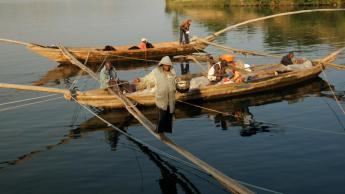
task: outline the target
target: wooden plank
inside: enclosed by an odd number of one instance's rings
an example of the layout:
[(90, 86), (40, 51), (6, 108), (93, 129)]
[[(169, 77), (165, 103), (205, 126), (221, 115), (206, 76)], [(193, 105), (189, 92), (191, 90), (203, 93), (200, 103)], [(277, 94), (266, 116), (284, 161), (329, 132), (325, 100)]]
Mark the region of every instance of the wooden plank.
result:
[[(152, 135), (182, 155), (201, 168), (211, 175), (231, 192), (245, 194), (250, 193), (254, 193), (248, 189), (240, 184), (236, 181), (227, 176), (222, 173), (198, 158), (183, 148), (179, 146), (172, 141), (163, 134), (159, 134), (159, 135), (154, 132), (156, 126), (150, 122), (136, 107), (127, 97), (119, 93), (117, 95), (113, 90), (109, 89), (109, 92), (116, 96), (124, 105), (125, 103), (126, 108), (141, 124), (145, 126)], [(85, 69), (88, 68), (75, 59), (67, 50), (60, 46), (61, 51), (70, 59), (73, 64), (77, 64), (77, 66), (85, 66), (81, 69)], [(97, 78), (92, 71), (91, 76)]]

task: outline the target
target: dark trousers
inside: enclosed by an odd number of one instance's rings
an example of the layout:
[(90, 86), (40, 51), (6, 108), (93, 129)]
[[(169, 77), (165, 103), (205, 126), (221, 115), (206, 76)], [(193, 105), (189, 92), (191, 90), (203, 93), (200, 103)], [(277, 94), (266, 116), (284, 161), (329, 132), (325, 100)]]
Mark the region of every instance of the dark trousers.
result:
[(171, 133), (172, 131), (172, 119), (173, 115), (174, 114), (170, 113), (169, 107), (168, 105), (167, 110), (163, 110), (157, 107), (158, 114), (158, 118), (156, 132), (160, 133), (165, 132)]
[(189, 42), (189, 35), (186, 33), (187, 32), (181, 29), (180, 30), (180, 38), (179, 42), (182, 43), (183, 43), (183, 37), (184, 39), (186, 44), (189, 44), (190, 40)]

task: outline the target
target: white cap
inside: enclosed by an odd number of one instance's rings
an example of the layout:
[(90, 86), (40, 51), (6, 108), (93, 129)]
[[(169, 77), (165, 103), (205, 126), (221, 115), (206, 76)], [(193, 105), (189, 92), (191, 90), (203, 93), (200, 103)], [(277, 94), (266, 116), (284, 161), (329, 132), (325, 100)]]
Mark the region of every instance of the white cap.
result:
[(146, 42), (148, 40), (146, 38), (142, 38), (141, 40), (142, 42)]

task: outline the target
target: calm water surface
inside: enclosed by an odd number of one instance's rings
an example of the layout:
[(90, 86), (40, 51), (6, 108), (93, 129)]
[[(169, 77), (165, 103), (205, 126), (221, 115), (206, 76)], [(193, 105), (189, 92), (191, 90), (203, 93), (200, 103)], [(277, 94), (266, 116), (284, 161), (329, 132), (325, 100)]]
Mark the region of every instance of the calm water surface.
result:
[[(246, 120), (237, 119), (182, 105), (177, 111), (173, 132), (169, 137), (202, 159), (234, 179), (283, 193), (344, 193), (345, 171), (345, 122), (344, 115), (331, 95), (327, 82), (332, 85), (340, 100), (340, 105), (344, 105), (344, 72), (326, 68), (327, 79), (323, 77), (295, 87), (234, 100), (228, 99), (202, 104), (207, 107), (243, 116)], [(175, 193), (228, 193), (222, 186), (206, 174), (175, 161), (159, 155), (132, 141), (107, 126), (77, 105), (60, 98), (51, 101), (5, 111), (15, 105), (0, 105), (0, 193)], [(61, 44), (68, 46), (96, 46), (110, 44), (137, 44), (142, 36), (154, 42), (178, 39), (178, 25), (183, 19), (193, 18), (192, 33), (198, 36), (204, 36), (230, 25), (250, 19), (288, 10), (184, 8), (165, 7), (163, 0), (104, 0), (96, 1), (86, 0), (62, 1), (34, 0), (0, 0), (0, 37), (48, 45)], [(244, 26), (220, 36), (215, 43), (241, 48), (283, 54), (292, 49), (299, 56), (319, 58), (336, 49), (345, 46), (345, 12), (307, 14), (283, 17)], [(75, 78), (72, 68), (57, 68), (58, 64), (35, 54), (18, 45), (0, 43), (0, 82), (24, 84), (39, 84), (63, 88)], [(122, 111), (101, 112), (103, 117), (143, 141), (175, 156), (182, 157), (155, 139), (127, 113)], [(47, 95), (41, 93), (0, 89), (0, 103)], [(153, 67), (148, 66), (140, 68), (119, 69), (121, 79), (130, 79), (147, 74)], [(276, 63), (277, 59), (237, 56), (249, 63)], [(78, 84), (81, 89), (99, 86), (85, 75)], [(144, 114), (154, 121), (154, 110), (144, 109)], [(206, 51), (215, 55), (224, 53), (209, 46)], [(335, 63), (344, 64), (345, 55), (341, 54)], [(198, 66), (191, 64), (191, 72), (201, 71)], [(270, 193), (259, 189), (248, 187), (259, 193)], [(52, 96), (40, 100), (52, 99), (59, 96)], [(245, 125), (248, 120), (252, 122), (252, 126)], [(177, 63), (175, 67), (179, 71), (180, 67)]]

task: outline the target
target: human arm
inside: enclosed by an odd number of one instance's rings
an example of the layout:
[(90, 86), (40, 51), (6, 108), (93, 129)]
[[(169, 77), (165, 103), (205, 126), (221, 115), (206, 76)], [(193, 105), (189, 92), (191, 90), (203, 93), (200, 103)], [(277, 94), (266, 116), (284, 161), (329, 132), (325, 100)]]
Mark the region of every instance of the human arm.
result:
[(110, 80), (108, 75), (105, 74), (105, 70), (103, 68), (100, 73), (100, 88), (106, 88), (110, 85), (108, 85), (109, 80)]
[(148, 88), (155, 85), (156, 80), (154, 75), (154, 71), (151, 72), (147, 75), (141, 78), (137, 78), (133, 80), (133, 84), (134, 83), (136, 84), (138, 88)]

